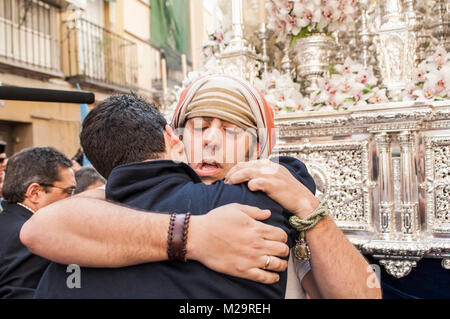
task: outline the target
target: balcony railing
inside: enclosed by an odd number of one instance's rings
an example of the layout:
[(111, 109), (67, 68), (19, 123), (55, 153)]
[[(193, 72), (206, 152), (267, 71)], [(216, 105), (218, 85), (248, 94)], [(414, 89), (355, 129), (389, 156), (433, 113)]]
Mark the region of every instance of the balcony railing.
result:
[(24, 69), (43, 74), (58, 75), (62, 75), (60, 69), (60, 51), (58, 39), (58, 25), (57, 20), (58, 8), (52, 6), (39, 0), (0, 0), (0, 64), (4, 66)]
[(62, 58), (63, 71), (67, 78), (75, 82), (82, 82), (114, 90), (127, 91), (136, 87), (138, 82), (137, 75), (137, 47), (135, 43), (126, 39), (119, 35), (80, 17), (72, 17), (63, 21), (62, 34), (62, 49), (63, 53)]

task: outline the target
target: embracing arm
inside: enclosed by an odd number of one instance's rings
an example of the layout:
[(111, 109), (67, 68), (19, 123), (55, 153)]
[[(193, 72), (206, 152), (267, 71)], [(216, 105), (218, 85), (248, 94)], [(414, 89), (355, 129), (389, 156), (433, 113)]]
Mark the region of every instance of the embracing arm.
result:
[[(381, 289), (367, 284), (369, 277), (373, 279), (373, 272), (366, 260), (341, 231), (329, 215), (318, 222), (316, 226), (306, 232), (306, 237), (311, 253), (311, 275), (307, 275), (305, 289), (310, 296), (320, 296), (324, 298), (381, 298)], [(248, 181), (248, 187), (254, 191), (260, 190), (265, 192), (273, 199), (302, 219), (307, 217), (318, 207), (319, 203), (317, 199), (305, 186), (292, 176), (288, 169), (280, 165), (267, 160), (261, 160), (238, 164), (229, 171), (226, 178), (226, 182), (237, 183)]]
[[(104, 191), (93, 190), (54, 203), (39, 210), (22, 226), (20, 240), (34, 253), (59, 263), (95, 267), (119, 267), (148, 262), (167, 260), (167, 237), (170, 215), (166, 214), (144, 212), (104, 200)], [(198, 261), (215, 271), (264, 283), (274, 283), (280, 278), (277, 274), (260, 269), (265, 259), (264, 255), (286, 256), (288, 252), (286, 233), (276, 228), (257, 221), (269, 218), (270, 212), (244, 205), (230, 204), (215, 209), (204, 215), (191, 217), (187, 243), (187, 258)], [(284, 270), (287, 265), (277, 264), (273, 270)]]

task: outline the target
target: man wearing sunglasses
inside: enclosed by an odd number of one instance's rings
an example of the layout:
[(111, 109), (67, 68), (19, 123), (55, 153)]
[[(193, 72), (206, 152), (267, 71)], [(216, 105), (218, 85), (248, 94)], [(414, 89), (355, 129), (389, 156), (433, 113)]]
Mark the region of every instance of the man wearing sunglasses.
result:
[(62, 153), (51, 147), (36, 147), (23, 150), (10, 158), (5, 171), (5, 178), (3, 186), (3, 197), (2, 206), (4, 210), (0, 215), (0, 298), (31, 298), (42, 274), (48, 265), (49, 261), (31, 253), (20, 241), (19, 236), (21, 227), (37, 210), (54, 202), (71, 196), (75, 190), (76, 184), (71, 161)]

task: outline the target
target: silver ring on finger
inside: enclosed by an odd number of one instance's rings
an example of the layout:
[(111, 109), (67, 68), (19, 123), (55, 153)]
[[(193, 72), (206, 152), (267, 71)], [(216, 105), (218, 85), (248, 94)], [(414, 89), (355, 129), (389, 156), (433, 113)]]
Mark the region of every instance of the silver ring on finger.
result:
[(263, 268), (263, 269), (267, 269), (269, 267), (271, 260), (271, 256), (267, 256), (267, 259), (265, 264)]

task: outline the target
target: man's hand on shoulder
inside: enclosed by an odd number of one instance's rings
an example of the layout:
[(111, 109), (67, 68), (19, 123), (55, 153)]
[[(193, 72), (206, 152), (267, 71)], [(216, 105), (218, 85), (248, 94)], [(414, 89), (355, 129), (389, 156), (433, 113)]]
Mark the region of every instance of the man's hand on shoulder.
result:
[[(187, 258), (199, 261), (207, 267), (218, 272), (267, 284), (276, 283), (279, 279), (279, 275), (275, 272), (284, 271), (287, 267), (287, 261), (277, 257), (286, 257), (289, 253), (289, 248), (286, 244), (287, 234), (279, 228), (262, 223), (257, 220), (264, 220), (270, 217), (269, 211), (241, 204), (229, 204), (215, 209), (204, 215), (191, 217), (187, 246)], [(269, 266), (264, 268), (269, 259)]]

